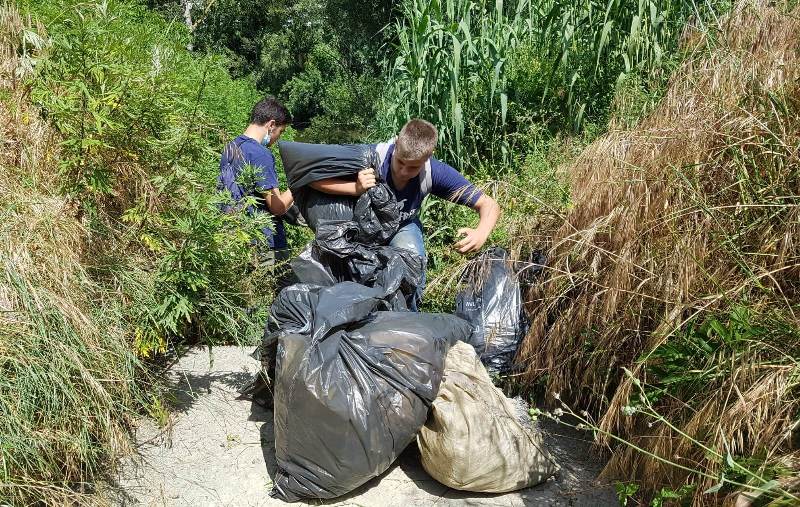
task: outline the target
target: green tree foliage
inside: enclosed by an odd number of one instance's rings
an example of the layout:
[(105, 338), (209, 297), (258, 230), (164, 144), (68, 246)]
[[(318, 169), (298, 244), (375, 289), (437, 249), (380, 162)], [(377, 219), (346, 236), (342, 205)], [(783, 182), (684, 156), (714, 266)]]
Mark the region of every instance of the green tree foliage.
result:
[[(339, 142), (360, 140), (371, 122), (379, 89), (380, 48), (387, 38), (383, 28), (391, 18), (392, 2), (384, 0), (370, 0), (366, 2), (291, 0), (240, 2), (230, 0), (208, 1), (194, 2), (193, 47), (199, 51), (210, 51), (228, 55), (231, 74), (235, 76), (252, 76), (261, 91), (280, 97), (291, 110), (306, 139), (331, 142)], [(151, 1), (170, 19), (183, 23), (185, 3), (174, 0)]]

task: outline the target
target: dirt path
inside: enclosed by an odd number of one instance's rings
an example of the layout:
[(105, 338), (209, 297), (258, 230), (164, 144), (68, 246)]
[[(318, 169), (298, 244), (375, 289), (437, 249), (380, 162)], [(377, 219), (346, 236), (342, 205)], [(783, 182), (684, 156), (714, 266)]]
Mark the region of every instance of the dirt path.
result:
[[(178, 406), (169, 431), (161, 431), (149, 420), (143, 421), (137, 433), (140, 455), (124, 464), (111, 494), (114, 505), (195, 506), (275, 506), (286, 504), (269, 496), (276, 467), (271, 413), (248, 401), (237, 399), (236, 389), (250, 378), (258, 365), (239, 347), (218, 347), (213, 350), (212, 364), (207, 349), (196, 349), (185, 356), (171, 371)], [(410, 507), (419, 505), (518, 506), (552, 505), (563, 506), (618, 506), (612, 487), (593, 484), (601, 465), (590, 457), (589, 444), (575, 431), (565, 427), (545, 426), (548, 445), (563, 468), (560, 476), (534, 488), (501, 495), (487, 495), (454, 491), (434, 481), (420, 466), (416, 447), (412, 445), (385, 474), (369, 482), (346, 497), (327, 502), (315, 501), (311, 505), (394, 506)]]

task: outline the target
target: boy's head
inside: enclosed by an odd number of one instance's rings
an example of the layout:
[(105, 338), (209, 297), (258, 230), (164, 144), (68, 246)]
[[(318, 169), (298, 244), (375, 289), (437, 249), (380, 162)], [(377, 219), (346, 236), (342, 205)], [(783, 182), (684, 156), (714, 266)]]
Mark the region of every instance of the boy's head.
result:
[(403, 180), (407, 180), (417, 176), (433, 153), (437, 143), (438, 135), (436, 127), (429, 122), (421, 119), (412, 119), (402, 128), (396, 140), (394, 152), (392, 158), (392, 166), (393, 174)]
[(286, 127), (291, 124), (292, 119), (290, 114), (286, 107), (273, 97), (266, 97), (255, 104), (250, 115), (250, 126), (263, 130), (264, 145), (270, 145), (278, 140)]

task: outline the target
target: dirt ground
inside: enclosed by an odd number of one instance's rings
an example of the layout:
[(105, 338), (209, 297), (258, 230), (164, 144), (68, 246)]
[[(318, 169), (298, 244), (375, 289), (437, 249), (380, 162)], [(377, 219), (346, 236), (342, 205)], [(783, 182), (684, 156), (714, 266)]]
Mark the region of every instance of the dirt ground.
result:
[[(285, 503), (269, 496), (276, 470), (272, 414), (247, 400), (239, 399), (236, 390), (251, 378), (258, 365), (248, 354), (250, 350), (233, 347), (215, 347), (211, 356), (205, 348), (195, 349), (181, 359), (170, 371), (178, 406), (167, 429), (160, 429), (150, 420), (143, 420), (137, 431), (138, 455), (123, 463), (114, 486), (109, 491), (111, 503), (118, 506), (144, 505), (151, 506), (277, 506)], [(420, 466), (417, 446), (411, 445), (387, 472), (372, 480), (345, 497), (330, 501), (311, 501), (308, 505), (371, 506), (411, 506), (422, 505), (451, 506), (619, 506), (612, 486), (594, 483), (602, 464), (592, 456), (586, 436), (571, 428), (548, 421), (541, 426), (546, 436), (546, 442), (562, 468), (559, 476), (533, 488), (500, 495), (477, 494), (453, 490), (433, 480)]]

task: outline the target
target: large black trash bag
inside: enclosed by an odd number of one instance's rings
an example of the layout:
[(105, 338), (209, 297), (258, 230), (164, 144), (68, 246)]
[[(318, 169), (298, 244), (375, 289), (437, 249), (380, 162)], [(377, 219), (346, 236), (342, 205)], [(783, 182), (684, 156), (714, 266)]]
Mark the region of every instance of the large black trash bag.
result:
[[(369, 246), (358, 244), (348, 253), (323, 248), (315, 241), (306, 246), (299, 256), (291, 261), (294, 283), (300, 283), (321, 286), (331, 286), (344, 281), (354, 281), (366, 286), (379, 288), (385, 309), (396, 311), (408, 311), (417, 286), (421, 283), (423, 266), (422, 259), (411, 251), (387, 246)], [(254, 401), (268, 407), (272, 406), (272, 396), (276, 347), (276, 331), (278, 330), (276, 321), (270, 320), (265, 331), (264, 339), (251, 356), (261, 362), (261, 369), (254, 378), (240, 389), (240, 393), (252, 397)]]
[(316, 232), (320, 224), (332, 221), (357, 221), (361, 231), (360, 241), (368, 243), (385, 243), (396, 233), (400, 220), (400, 205), (396, 202), (393, 192), (384, 184), (378, 185), (359, 197), (331, 195), (320, 192), (310, 187), (310, 183), (329, 178), (347, 178), (355, 180), (355, 174), (369, 166), (377, 170), (379, 159), (372, 145), (332, 145), (289, 142), (280, 142), (279, 148), (285, 172), (297, 206), (310, 228)]
[(486, 251), (472, 261), (463, 272), (460, 283), (463, 288), (456, 296), (456, 315), (471, 323), (473, 330), (468, 342), (474, 347), (489, 371), (493, 373), (507, 372), (513, 368), (513, 361), (520, 343), (528, 328), (528, 322), (524, 312), (522, 293), (519, 281), (514, 271), (512, 262), (508, 260), (508, 254), (503, 248), (495, 247)]
[(297, 284), (282, 291), (272, 308), (271, 319), (279, 341), (275, 391), (274, 427), (278, 470), (272, 495), (289, 502), (305, 498), (332, 498), (345, 494), (384, 472), (415, 436), (426, 420), (429, 407), (437, 394), (443, 370), (444, 357), (450, 344), (466, 338), (470, 332), (469, 324), (453, 315), (382, 311), (386, 289), (345, 282), (328, 287)]
[(318, 239), (309, 244), (291, 263), (296, 279), (304, 283), (328, 286), (345, 281), (352, 281), (371, 287), (379, 286), (385, 288), (387, 301), (391, 304), (390, 308), (398, 311), (407, 309), (422, 278), (424, 266), (421, 258), (412, 251), (388, 246), (372, 246), (359, 243), (350, 243), (342, 239), (347, 236), (345, 230), (352, 226), (352, 221), (339, 224), (327, 224), (318, 231)]
[(326, 194), (310, 187), (305, 187), (293, 191), (294, 200), (301, 214), (311, 230), (315, 232), (321, 224), (331, 221), (352, 221), (354, 217), (354, 209), (358, 198), (350, 196)]
[(317, 144), (282, 141), (278, 145), (283, 167), (287, 177), (288, 185), (293, 191), (304, 187), (313, 182), (328, 178), (341, 177), (355, 174), (367, 167), (376, 167), (378, 162), (377, 156), (372, 145), (360, 144), (339, 145), (333, 144)]

